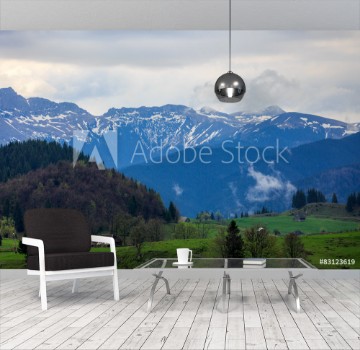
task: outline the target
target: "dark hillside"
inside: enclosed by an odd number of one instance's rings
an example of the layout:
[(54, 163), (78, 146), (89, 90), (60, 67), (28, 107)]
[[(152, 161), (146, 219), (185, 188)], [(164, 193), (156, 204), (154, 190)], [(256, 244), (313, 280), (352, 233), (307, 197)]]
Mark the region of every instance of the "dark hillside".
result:
[[(56, 142), (49, 142), (37, 140), (30, 140), (23, 142), (13, 142), (5, 146), (0, 146), (0, 182), (4, 182), (11, 178), (24, 174), (32, 170), (45, 167), (51, 164), (56, 164), (58, 161), (63, 160), (72, 161), (73, 157), (73, 148), (65, 144), (62, 145)], [(81, 160), (86, 160), (89, 158), (82, 155), (78, 158)]]
[(33, 171), (0, 184), (0, 216), (2, 215), (14, 217), (18, 231), (22, 229), (22, 217), (25, 210), (30, 208), (45, 207), (65, 207), (81, 210), (88, 218), (94, 232), (107, 230), (111, 231), (114, 219), (118, 215), (127, 213), (133, 216), (141, 216), (146, 220), (150, 218), (165, 218), (165, 209), (163, 203), (158, 193), (113, 170), (98, 170), (94, 164), (79, 163), (74, 169), (71, 162), (62, 161), (57, 164)]

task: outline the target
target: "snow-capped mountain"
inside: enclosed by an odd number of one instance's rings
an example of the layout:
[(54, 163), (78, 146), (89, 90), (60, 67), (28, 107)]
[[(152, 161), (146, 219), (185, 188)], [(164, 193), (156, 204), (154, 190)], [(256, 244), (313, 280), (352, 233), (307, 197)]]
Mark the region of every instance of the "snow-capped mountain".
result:
[(88, 130), (93, 128), (95, 120), (93, 116), (83, 109), (79, 108), (76, 104), (66, 102), (58, 103), (42, 98), (32, 98), (26, 99), (18, 94), (10, 87), (5, 89), (0, 89), (0, 144), (5, 144), (11, 141), (21, 141), (29, 139), (52, 139), (60, 141), (70, 141), (72, 135), (75, 130)]
[(284, 146), (295, 147), (303, 144), (325, 139), (338, 139), (353, 133), (359, 131), (359, 127), (356, 125), (314, 115), (291, 112), (286, 112), (278, 115), (266, 118), (262, 117), (264, 120), (259, 123), (249, 124), (243, 127), (241, 133), (241, 139), (246, 143), (251, 142), (261, 147), (265, 147), (275, 139), (279, 139)]
[(118, 108), (111, 108), (101, 116), (94, 116), (75, 104), (66, 102), (58, 103), (42, 98), (32, 98), (26, 99), (18, 94), (11, 88), (0, 89), (0, 144), (5, 144), (11, 141), (37, 138), (71, 142), (74, 131), (81, 130), (90, 132), (90, 138), (101, 138), (107, 131), (118, 130), (120, 149), (129, 151), (121, 158), (120, 167), (126, 167), (131, 158), (132, 152), (140, 140), (146, 155), (154, 146), (162, 146), (164, 151), (172, 147), (176, 147), (180, 149), (202, 145), (218, 145), (225, 140), (241, 141), (244, 145), (254, 145), (262, 147), (272, 143), (277, 139), (281, 140), (282, 145), (292, 147), (302, 144), (328, 138), (340, 138), (360, 130), (360, 124), (349, 124), (339, 121), (312, 115), (297, 113), (287, 113), (277, 106), (271, 106), (261, 111), (255, 112), (241, 112), (230, 114), (223, 113), (207, 107), (197, 110), (183, 105), (167, 105), (159, 107)]

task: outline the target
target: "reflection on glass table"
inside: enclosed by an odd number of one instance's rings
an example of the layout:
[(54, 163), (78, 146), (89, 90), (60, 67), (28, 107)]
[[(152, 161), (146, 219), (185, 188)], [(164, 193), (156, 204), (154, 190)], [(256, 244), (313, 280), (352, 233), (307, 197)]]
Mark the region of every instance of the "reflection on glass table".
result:
[[(228, 269), (235, 268), (253, 268), (255, 267), (262, 268), (314, 268), (311, 264), (300, 258), (277, 258), (255, 259), (248, 258), (244, 259), (236, 258), (194, 258), (193, 261), (192, 268), (224, 268)], [(178, 268), (179, 266), (175, 264), (178, 260), (174, 258), (155, 258), (139, 266), (138, 268)], [(264, 260), (264, 263), (252, 263), (252, 260)]]
[(226, 295), (231, 295), (231, 280), (230, 273), (231, 269), (264, 269), (268, 268), (275, 269), (287, 269), (289, 276), (288, 294), (292, 294), (293, 290), (296, 303), (296, 310), (300, 312), (300, 302), (296, 280), (304, 274), (295, 275), (288, 269), (301, 269), (300, 272), (304, 269), (310, 269), (314, 268), (311, 264), (300, 258), (247, 258), (243, 259), (237, 258), (194, 258), (191, 263), (185, 264), (179, 264), (176, 258), (155, 258), (137, 267), (143, 269), (156, 269), (161, 270), (157, 273), (153, 273), (155, 280), (151, 289), (148, 304), (148, 312), (152, 311), (151, 310), (154, 294), (154, 292), (159, 281), (163, 280), (166, 285), (167, 294), (170, 294), (170, 290), (168, 281), (163, 275), (164, 270), (169, 269), (211, 269), (224, 270), (222, 278), (223, 282), (222, 294), (224, 302)]

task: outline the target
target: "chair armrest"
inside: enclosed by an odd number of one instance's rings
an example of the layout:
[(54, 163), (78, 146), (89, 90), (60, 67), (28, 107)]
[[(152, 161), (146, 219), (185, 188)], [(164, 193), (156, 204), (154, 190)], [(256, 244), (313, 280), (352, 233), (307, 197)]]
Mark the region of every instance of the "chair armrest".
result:
[(28, 237), (22, 237), (22, 243), (26, 245), (35, 246), (39, 248), (39, 249), (44, 248), (44, 245), (43, 240), (39, 239), (32, 238)]
[(32, 238), (28, 237), (23, 237), (22, 239), (22, 243), (26, 245), (28, 245), (38, 247), (39, 257), (39, 270), (40, 272), (44, 272), (45, 270), (45, 259), (44, 244), (43, 240), (39, 239)]
[(115, 244), (115, 242), (114, 238), (110, 237), (95, 235), (91, 235), (91, 241), (94, 242), (105, 243), (110, 245), (110, 248), (111, 252), (116, 253)]
[(114, 268), (117, 269), (117, 261), (116, 252), (115, 241), (113, 237), (109, 237), (96, 235), (91, 235), (91, 241), (94, 242), (105, 243), (110, 245), (110, 249), (111, 251), (114, 255)]

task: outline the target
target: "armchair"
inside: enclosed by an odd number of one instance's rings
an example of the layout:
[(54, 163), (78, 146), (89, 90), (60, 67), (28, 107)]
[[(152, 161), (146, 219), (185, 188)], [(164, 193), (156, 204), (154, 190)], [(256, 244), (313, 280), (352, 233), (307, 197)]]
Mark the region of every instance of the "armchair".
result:
[[(28, 275), (38, 275), (40, 278), (40, 293), (42, 310), (47, 310), (47, 299), (46, 282), (57, 280), (74, 279), (72, 293), (77, 292), (77, 279), (82, 278), (106, 276), (113, 276), (113, 282), (114, 300), (119, 300), (119, 295), (116, 252), (114, 239), (110, 237), (91, 235), (89, 228), (84, 216), (78, 211), (67, 209), (42, 208), (29, 210), (25, 213), (24, 219), (26, 236), (22, 238), (22, 242), (28, 246), (27, 271)], [(98, 242), (110, 245), (110, 252), (90, 252), (91, 242)]]

